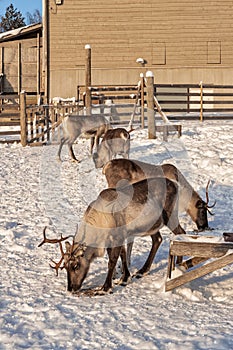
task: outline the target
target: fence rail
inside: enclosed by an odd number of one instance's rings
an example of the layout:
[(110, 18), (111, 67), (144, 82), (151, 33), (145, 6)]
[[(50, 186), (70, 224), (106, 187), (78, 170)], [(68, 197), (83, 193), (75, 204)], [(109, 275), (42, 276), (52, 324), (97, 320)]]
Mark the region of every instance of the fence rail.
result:
[(0, 95), (0, 143), (6, 142), (7, 141), (9, 143), (20, 142), (20, 110), (19, 95), (15, 94), (16, 95)]
[(56, 130), (59, 126), (61, 124), (62, 118), (66, 113), (78, 113), (82, 107), (76, 104), (60, 104), (54, 105), (49, 105), (37, 106), (26, 108), (25, 117), (25, 132), (22, 138), (22, 132), (21, 135), (21, 142), (33, 146), (38, 145), (42, 145), (54, 139)]
[[(195, 119), (198, 113), (200, 119), (207, 118), (220, 118), (222, 117), (227, 118), (227, 113), (229, 118), (233, 118), (233, 85), (223, 85), (205, 84), (202, 83), (198, 84), (154, 84), (154, 94), (158, 100), (163, 111), (170, 114), (177, 113), (176, 117), (180, 116), (183, 120), (186, 113), (185, 118), (189, 119), (194, 112), (196, 114)], [(216, 113), (220, 113), (217, 116)]]
[[(148, 117), (149, 113), (148, 98), (148, 89), (143, 79), (140, 84), (136, 85), (112, 86), (96, 86), (90, 87), (91, 95), (90, 114), (85, 105), (85, 89), (81, 86), (78, 87), (78, 99), (76, 102), (51, 104), (52, 105), (27, 105), (26, 94), (22, 93), (19, 95), (0, 95), (0, 142), (21, 142), (23, 146), (28, 145), (41, 145), (53, 139), (55, 131), (61, 122), (61, 117), (67, 113), (104, 115), (109, 117), (111, 123), (116, 125), (121, 124), (125, 125), (131, 123), (135, 116), (139, 119), (135, 121), (144, 127), (144, 112), (146, 116), (145, 120), (148, 127)], [(233, 85), (220, 85), (204, 84), (156, 84), (152, 85), (151, 93), (153, 101), (153, 92), (155, 101), (154, 108), (156, 120), (164, 116), (163, 121), (178, 119), (188, 120), (194, 119), (198, 120), (211, 119), (233, 119)]]

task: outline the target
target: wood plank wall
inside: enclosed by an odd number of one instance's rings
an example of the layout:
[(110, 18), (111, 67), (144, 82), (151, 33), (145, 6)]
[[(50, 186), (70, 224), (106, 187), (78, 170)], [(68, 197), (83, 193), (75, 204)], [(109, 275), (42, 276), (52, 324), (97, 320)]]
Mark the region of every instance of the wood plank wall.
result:
[[(233, 11), (232, 0), (195, 0), (136, 0), (132, 1), (122, 0), (64, 0), (61, 5), (56, 5), (56, 0), (49, 0), (49, 51), (50, 97), (59, 96), (66, 97), (77, 96), (77, 86), (85, 84), (85, 45), (90, 43), (92, 50), (92, 85), (134, 84), (138, 82), (140, 73), (145, 73), (147, 69), (154, 72), (156, 82), (170, 84), (180, 83), (193, 84), (206, 83), (227, 85), (232, 83), (231, 78), (233, 74), (233, 38), (232, 34), (233, 24)], [(148, 63), (143, 67), (135, 61), (141, 56)]]
[(0, 43), (0, 65), (1, 69), (0, 73), (4, 73), (4, 84), (3, 89), (4, 93), (18, 93), (22, 90), (24, 90), (28, 93), (39, 93), (44, 90), (42, 90), (42, 65), (41, 42), (42, 39), (38, 38), (34, 38), (22, 40), (16, 40), (5, 42)]
[(125, 0), (65, 0), (62, 5), (55, 5), (54, 0), (50, 0), (50, 49), (51, 69), (62, 68), (75, 69), (84, 65), (84, 47), (86, 43), (92, 44), (93, 66), (106, 68), (129, 67), (136, 66), (136, 58), (143, 56), (147, 61), (149, 66), (157, 66), (176, 67), (183, 66), (188, 67), (216, 65), (227, 66), (232, 66), (233, 42), (232, 32), (233, 26), (233, 10), (232, 1), (226, 0), (198, 0), (194, 1), (180, 0), (134, 0), (133, 2)]

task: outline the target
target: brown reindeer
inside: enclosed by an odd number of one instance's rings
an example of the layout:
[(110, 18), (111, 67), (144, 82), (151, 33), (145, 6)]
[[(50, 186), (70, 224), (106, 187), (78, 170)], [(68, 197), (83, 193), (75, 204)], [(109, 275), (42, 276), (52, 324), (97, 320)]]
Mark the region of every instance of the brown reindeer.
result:
[[(109, 257), (108, 272), (104, 284), (100, 290), (96, 290), (89, 292), (95, 295), (110, 292), (112, 288), (112, 279), (114, 270), (119, 256), (121, 255), (123, 263), (123, 274), (121, 278), (121, 283), (126, 284), (130, 276), (123, 247), (126, 240), (132, 240), (136, 237), (140, 237), (150, 235), (152, 239), (152, 246), (148, 257), (144, 265), (137, 273), (138, 276), (142, 276), (149, 271), (156, 253), (162, 241), (162, 237), (159, 231), (165, 224), (174, 234), (184, 234), (185, 232), (180, 226), (178, 218), (177, 200), (178, 190), (177, 185), (172, 181), (163, 177), (154, 179), (144, 180), (131, 185), (115, 189), (111, 188), (103, 190), (99, 195), (96, 200), (89, 205), (84, 215), (82, 223), (77, 232), (73, 243), (66, 242), (66, 250), (65, 254), (61, 248), (62, 258), (55, 267), (57, 270), (64, 267), (67, 271), (68, 287), (68, 291), (78, 292), (80, 289), (87, 275), (90, 265), (94, 259), (103, 255), (106, 248)], [(61, 268), (62, 260), (64, 263)]]
[(108, 161), (114, 158), (118, 155), (120, 155), (124, 158), (129, 158), (130, 144), (130, 133), (124, 128), (113, 128), (115, 129), (111, 129), (107, 130), (107, 131), (103, 137), (102, 141), (98, 147), (96, 153), (93, 154), (93, 159), (96, 168), (100, 168), (104, 166)]
[(100, 142), (100, 138), (102, 137), (103, 138), (106, 133), (113, 128), (111, 126), (110, 124), (103, 124), (96, 129), (96, 128), (87, 131), (82, 135), (85, 137), (90, 138), (90, 153), (93, 154), (93, 150), (97, 148)]
[[(207, 202), (203, 201), (199, 195), (192, 187), (181, 172), (172, 164), (155, 165), (135, 160), (123, 159), (116, 159), (108, 162), (104, 167), (102, 172), (106, 177), (109, 186), (114, 188), (121, 187), (130, 183), (132, 184), (147, 178), (164, 177), (176, 182), (178, 185), (179, 199), (178, 210), (181, 212), (185, 211), (195, 223), (198, 229), (201, 230), (209, 229), (208, 222), (207, 212), (212, 213), (208, 210), (216, 204), (208, 206), (209, 201), (207, 188), (206, 191)], [(129, 266), (130, 264), (131, 253), (133, 245), (133, 241), (127, 243), (127, 262)]]
[(209, 229), (208, 222), (207, 213), (215, 204), (211, 206), (208, 205), (209, 200), (208, 195), (208, 191), (206, 190), (207, 201), (205, 202), (193, 188), (178, 168), (171, 164), (155, 165), (135, 160), (123, 159), (115, 159), (108, 162), (104, 167), (102, 171), (106, 178), (109, 187), (121, 187), (130, 183), (134, 183), (148, 178), (163, 177), (169, 178), (171, 180), (176, 182), (179, 186), (179, 212), (187, 211), (186, 212), (196, 224), (198, 230)]

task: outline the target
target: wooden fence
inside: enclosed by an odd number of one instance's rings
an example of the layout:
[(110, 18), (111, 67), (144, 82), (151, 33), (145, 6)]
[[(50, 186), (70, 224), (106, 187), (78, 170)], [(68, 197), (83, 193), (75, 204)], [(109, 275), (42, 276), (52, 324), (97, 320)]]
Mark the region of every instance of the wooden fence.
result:
[(210, 119), (233, 118), (233, 85), (223, 85), (203, 84), (202, 82), (199, 84), (154, 84), (154, 94), (159, 102), (162, 109), (168, 116), (172, 114), (178, 119), (198, 119), (203, 120), (203, 118)]
[[(68, 113), (71, 114), (73, 113), (78, 114), (82, 108), (78, 103), (70, 103), (64, 104), (62, 103), (46, 105), (34, 106), (26, 107), (25, 104), (25, 96), (22, 96), (21, 103), (21, 142), (23, 146), (28, 145), (32, 146), (36, 146), (45, 144), (49, 141), (55, 141), (55, 133), (57, 129), (61, 123), (63, 116)], [(23, 109), (23, 104), (25, 107)]]
[(105, 86), (93, 86), (89, 87), (90, 95), (90, 106), (86, 100), (86, 88), (83, 84), (77, 87), (77, 91), (78, 99), (83, 101), (85, 107), (89, 109), (89, 113), (97, 115), (99, 114), (104, 115), (109, 118), (112, 124), (115, 125), (125, 123), (123, 122), (129, 123), (130, 119), (137, 117), (139, 122), (144, 125), (144, 81), (141, 80), (137, 85), (125, 85), (121, 86), (117, 85)]
[(11, 143), (16, 142), (20, 142), (20, 102), (19, 103), (20, 96), (18, 95), (0, 95), (0, 143), (6, 142)]
[[(62, 103), (47, 105), (28, 105), (26, 93), (22, 93), (19, 95), (0, 95), (0, 142), (21, 142), (23, 146), (30, 145), (41, 145), (52, 140), (56, 129), (61, 122), (61, 118), (65, 113), (88, 114), (88, 106), (85, 106), (85, 90), (82, 86), (78, 86), (78, 100), (74, 103)], [(158, 105), (154, 104), (155, 120), (161, 119), (162, 112), (169, 120), (181, 119), (186, 120), (194, 119), (203, 121), (205, 119), (233, 119), (233, 85), (224, 86), (220, 85), (201, 84), (197, 85), (179, 84), (172, 85), (164, 84), (153, 84), (152, 89), (155, 100), (159, 103), (160, 111)], [(108, 117), (113, 125), (124, 124), (129, 124), (133, 119), (134, 124), (139, 124), (143, 129), (145, 120), (149, 129), (149, 124), (148, 87), (141, 81), (139, 85), (111, 86), (106, 87), (102, 86), (90, 87), (91, 95), (91, 107), (90, 114), (103, 114)], [(28, 100), (32, 101), (30, 95)], [(146, 116), (144, 119), (144, 112)]]
[(77, 103), (73, 104), (65, 104), (59, 103), (55, 105), (30, 105), (27, 103), (31, 101), (31, 95), (28, 96), (24, 91), (18, 95), (0, 95), (0, 143), (9, 143), (20, 142), (24, 146), (28, 145), (33, 146), (45, 144), (53, 138), (56, 129), (61, 122), (62, 116), (68, 113), (77, 113), (81, 108)]

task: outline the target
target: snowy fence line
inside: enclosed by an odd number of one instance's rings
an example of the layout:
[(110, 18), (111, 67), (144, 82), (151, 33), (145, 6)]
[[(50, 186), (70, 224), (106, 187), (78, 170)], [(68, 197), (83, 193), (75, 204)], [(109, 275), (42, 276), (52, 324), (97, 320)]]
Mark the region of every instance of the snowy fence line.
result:
[(76, 103), (70, 103), (64, 104), (60, 103), (45, 105), (37, 105), (26, 107), (26, 95), (23, 91), (20, 95), (20, 114), (21, 136), (21, 144), (24, 146), (28, 145), (33, 146), (39, 146), (44, 144), (52, 140), (57, 128), (61, 125), (62, 117), (67, 113), (74, 113), (78, 114), (83, 107)]
[[(47, 105), (28, 105), (28, 97), (24, 91), (19, 95), (0, 95), (0, 142), (21, 142), (23, 146), (28, 145), (41, 145), (52, 139), (59, 125), (61, 121), (61, 117), (66, 113), (105, 115), (113, 125), (136, 124), (144, 128), (144, 121), (147, 125), (149, 130), (148, 117), (148, 101), (154, 99), (154, 104), (153, 117), (155, 114), (156, 132), (163, 132), (165, 141), (170, 130), (171, 126), (162, 116), (165, 115), (168, 120), (181, 120), (228, 119), (233, 119), (233, 85), (216, 85), (200, 83), (196, 85), (184, 84), (159, 84), (153, 83), (152, 89), (148, 89), (148, 80), (145, 82), (143, 77), (139, 85), (109, 86), (93, 86), (89, 87), (91, 92), (91, 106), (85, 106), (85, 91), (82, 86), (78, 86), (78, 99), (69, 102), (60, 100), (55, 103)], [(181, 135), (181, 127), (177, 126), (178, 137)], [(149, 96), (148, 90), (152, 91), (153, 95)], [(163, 126), (156, 121), (163, 122)], [(146, 116), (144, 119), (144, 112)]]

